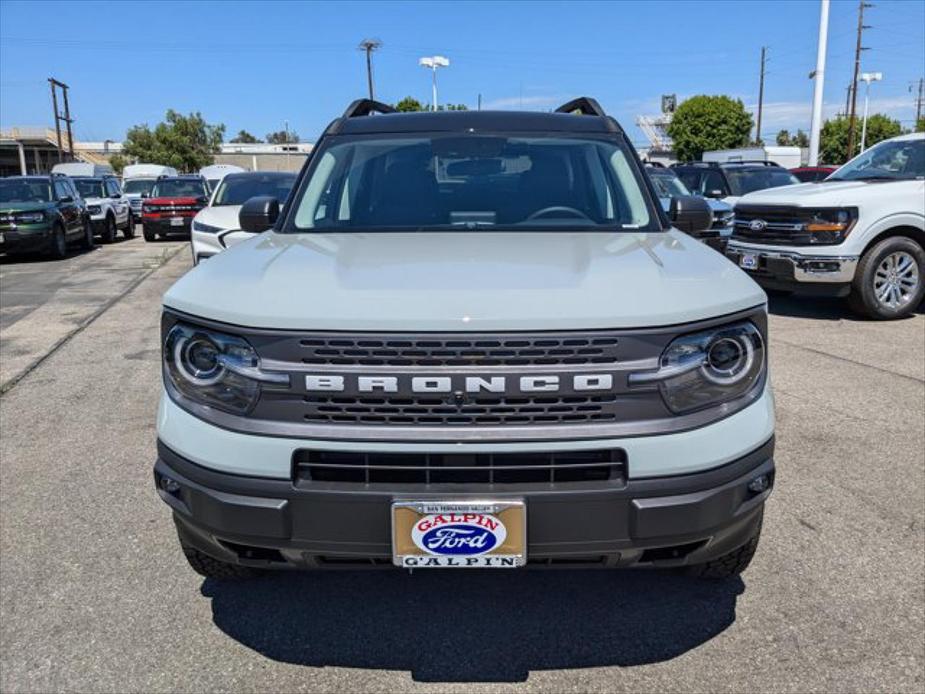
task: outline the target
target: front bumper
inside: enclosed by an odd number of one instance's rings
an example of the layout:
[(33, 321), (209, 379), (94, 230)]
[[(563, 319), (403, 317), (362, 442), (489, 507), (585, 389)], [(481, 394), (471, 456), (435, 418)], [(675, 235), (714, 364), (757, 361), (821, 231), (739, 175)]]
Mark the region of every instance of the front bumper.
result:
[(52, 231), (50, 227), (40, 227), (32, 225), (27, 228), (23, 227), (12, 228), (8, 226), (0, 228), (0, 252), (11, 253), (24, 253), (42, 251), (48, 247), (52, 240)]
[(844, 294), (854, 278), (858, 260), (858, 256), (830, 255), (808, 255), (790, 250), (776, 250), (761, 246), (755, 246), (731, 240), (726, 247), (726, 256), (740, 267), (743, 255), (750, 254), (756, 257), (757, 265), (755, 269), (742, 268), (757, 282), (763, 286), (774, 288), (804, 289), (821, 293)]
[(184, 221), (181, 225), (175, 225), (171, 223), (172, 217), (156, 218), (144, 217), (142, 221), (144, 229), (153, 231), (158, 234), (164, 235), (173, 234), (190, 234), (193, 216), (188, 217), (178, 217)]
[[(622, 480), (604, 483), (527, 484), (499, 491), (489, 485), (372, 485), (258, 478), (212, 471), (185, 459), (159, 441), (154, 474), (158, 494), (172, 508), (179, 535), (188, 544), (223, 561), (245, 565), (284, 568), (391, 566), (390, 506), (394, 500), (524, 499), (527, 508), (528, 564), (571, 564), (585, 566), (677, 566), (708, 561), (742, 546), (756, 532), (764, 503), (770, 493), (774, 481), (773, 437), (747, 455), (704, 472), (660, 478)], [(749, 481), (767, 474), (771, 487), (757, 494), (748, 489)], [(165, 490), (165, 476), (180, 485), (173, 493)]]

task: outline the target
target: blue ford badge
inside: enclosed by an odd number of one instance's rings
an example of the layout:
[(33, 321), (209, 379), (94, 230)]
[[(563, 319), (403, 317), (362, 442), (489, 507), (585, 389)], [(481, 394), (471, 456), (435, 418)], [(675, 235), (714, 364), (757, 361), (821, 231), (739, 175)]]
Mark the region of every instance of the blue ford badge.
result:
[(749, 229), (753, 231), (759, 232), (764, 230), (767, 226), (767, 221), (760, 219), (753, 219), (749, 224)]
[(418, 520), (412, 530), (412, 539), (416, 546), (429, 554), (445, 556), (449, 555), (474, 556), (488, 553), (503, 543), (506, 537), (506, 528), (500, 519), (493, 515), (476, 513), (446, 513), (428, 515)]

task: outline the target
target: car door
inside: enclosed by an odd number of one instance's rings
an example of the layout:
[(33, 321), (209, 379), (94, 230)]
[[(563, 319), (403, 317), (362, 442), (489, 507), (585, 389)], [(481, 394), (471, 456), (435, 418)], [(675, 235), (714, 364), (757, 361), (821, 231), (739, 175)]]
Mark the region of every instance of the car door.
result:
[(59, 210), (64, 222), (66, 236), (73, 236), (80, 232), (82, 224), (80, 209), (75, 192), (65, 179), (56, 179), (53, 186)]

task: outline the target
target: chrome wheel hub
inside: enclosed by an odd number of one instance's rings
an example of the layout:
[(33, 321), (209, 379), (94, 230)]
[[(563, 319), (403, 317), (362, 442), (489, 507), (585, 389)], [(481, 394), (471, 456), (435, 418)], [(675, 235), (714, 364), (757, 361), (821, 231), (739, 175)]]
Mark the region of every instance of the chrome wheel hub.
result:
[(912, 255), (904, 251), (897, 251), (885, 257), (877, 268), (874, 274), (874, 290), (877, 300), (883, 305), (893, 309), (901, 308), (910, 302), (916, 294), (920, 281), (918, 265)]

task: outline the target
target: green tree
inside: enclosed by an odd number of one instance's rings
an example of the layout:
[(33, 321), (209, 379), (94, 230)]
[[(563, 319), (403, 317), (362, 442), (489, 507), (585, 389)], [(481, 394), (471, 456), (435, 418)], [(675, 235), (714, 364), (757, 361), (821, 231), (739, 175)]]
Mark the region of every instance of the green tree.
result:
[(299, 143), (300, 141), (299, 135), (294, 131), (281, 130), (267, 134), (266, 141), (271, 144), (288, 144)]
[(238, 133), (235, 137), (230, 140), (231, 143), (257, 143), (261, 141), (256, 137), (247, 131), (242, 129)]
[(129, 162), (122, 154), (116, 153), (109, 157), (109, 162), (112, 167), (114, 171), (117, 175), (121, 175), (122, 171)]
[(798, 130), (794, 135), (790, 135), (789, 131), (788, 132), (786, 129), (779, 131), (776, 137), (776, 143), (780, 146), (795, 146), (803, 148), (809, 147), (809, 137), (804, 131)]
[(222, 124), (214, 125), (207, 124), (198, 111), (185, 116), (171, 109), (167, 111), (165, 121), (158, 124), (153, 130), (146, 124), (134, 126), (127, 133), (123, 148), (123, 154), (142, 162), (174, 167), (181, 171), (192, 172), (214, 162), (214, 153), (219, 151), (226, 127)]
[(402, 112), (418, 112), (428, 110), (427, 108), (422, 105), (419, 101), (410, 96), (407, 96), (394, 105), (394, 106), (397, 111)]
[(915, 132), (925, 132), (925, 116), (918, 118), (915, 127)]
[[(840, 116), (824, 122), (820, 135), (820, 161), (830, 165), (840, 165), (846, 162), (849, 158), (847, 154), (849, 123), (849, 117)], [(894, 137), (902, 133), (902, 128), (900, 122), (882, 114), (878, 113), (869, 116), (867, 125), (866, 142), (867, 147), (889, 138)], [(855, 155), (860, 152), (860, 140), (862, 124), (859, 118), (855, 130)]]
[(464, 104), (447, 104), (445, 105), (438, 105), (438, 111), (444, 111), (442, 110), (451, 111), (467, 111), (468, 107)]
[(682, 161), (699, 160), (704, 151), (742, 147), (748, 145), (752, 124), (752, 116), (745, 109), (741, 100), (723, 96), (698, 95), (684, 101), (677, 108), (667, 129), (669, 135), (672, 139), (677, 157)]

